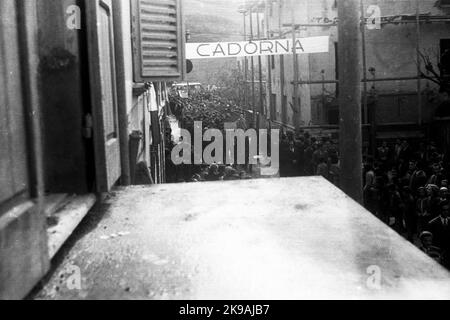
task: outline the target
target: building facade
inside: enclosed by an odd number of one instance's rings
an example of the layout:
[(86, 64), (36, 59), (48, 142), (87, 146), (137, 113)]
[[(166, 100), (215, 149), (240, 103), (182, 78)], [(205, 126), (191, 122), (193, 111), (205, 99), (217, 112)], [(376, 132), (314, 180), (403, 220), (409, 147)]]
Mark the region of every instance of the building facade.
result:
[[(433, 81), (428, 80), (421, 76), (421, 72), (430, 77), (434, 76), (424, 70), (422, 55), (431, 57), (437, 69), (437, 61), (448, 64), (441, 56), (447, 51), (450, 37), (450, 21), (449, 10), (445, 1), (425, 0), (362, 0), (362, 7), (366, 23), (362, 31), (363, 43), (360, 48), (363, 74), (361, 89), (363, 93), (363, 124), (368, 125), (387, 126), (393, 124), (418, 124), (429, 123), (433, 117), (438, 89)], [(337, 30), (337, 0), (304, 1), (279, 0), (277, 1), (253, 1), (252, 7), (265, 13), (265, 35), (269, 38), (293, 38), (293, 29), (297, 38), (320, 36), (329, 36), (329, 53), (299, 54), (295, 60), (293, 55), (270, 57), (268, 72), (270, 76), (266, 101), (270, 108), (272, 120), (290, 127), (297, 127), (316, 125), (339, 125), (338, 99), (339, 93), (339, 70), (338, 66), (339, 38)]]

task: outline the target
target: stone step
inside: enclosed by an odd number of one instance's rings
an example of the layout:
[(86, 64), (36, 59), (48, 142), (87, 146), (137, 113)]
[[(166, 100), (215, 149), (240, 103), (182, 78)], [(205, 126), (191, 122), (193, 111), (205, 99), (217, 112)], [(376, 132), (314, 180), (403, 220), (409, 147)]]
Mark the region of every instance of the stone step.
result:
[(47, 228), (49, 255), (51, 259), (52, 259), (71, 235), (83, 219), (93, 207), (97, 200), (95, 194), (87, 194), (89, 195), (75, 196), (71, 197), (66, 203), (51, 215), (56, 222), (56, 224)]

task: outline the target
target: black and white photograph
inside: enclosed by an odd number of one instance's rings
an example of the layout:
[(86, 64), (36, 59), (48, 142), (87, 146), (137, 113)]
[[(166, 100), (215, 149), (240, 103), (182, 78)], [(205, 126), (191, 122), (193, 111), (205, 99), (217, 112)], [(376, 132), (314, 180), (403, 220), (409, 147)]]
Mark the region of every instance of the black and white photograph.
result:
[(450, 300), (450, 0), (0, 0), (0, 300), (94, 300), (170, 302), (166, 315), (154, 319), (288, 319), (277, 314), (276, 301), (311, 301)]

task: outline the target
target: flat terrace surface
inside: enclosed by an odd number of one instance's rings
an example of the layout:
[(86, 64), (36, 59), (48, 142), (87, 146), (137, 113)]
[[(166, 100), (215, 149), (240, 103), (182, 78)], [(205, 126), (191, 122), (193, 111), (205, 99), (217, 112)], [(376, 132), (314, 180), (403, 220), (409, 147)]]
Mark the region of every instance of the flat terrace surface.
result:
[(39, 292), (32, 297), (39, 299), (253, 299), (261, 300), (270, 299), (450, 299), (450, 274), (322, 178), (280, 179), (135, 187), (119, 190), (88, 216), (55, 261), (56, 266)]

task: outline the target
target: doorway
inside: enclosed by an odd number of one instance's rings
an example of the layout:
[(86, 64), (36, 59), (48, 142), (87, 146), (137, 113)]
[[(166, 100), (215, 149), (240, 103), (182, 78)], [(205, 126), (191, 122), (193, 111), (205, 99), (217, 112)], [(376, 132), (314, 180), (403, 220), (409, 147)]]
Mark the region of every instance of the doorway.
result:
[(38, 40), (40, 105), (41, 127), (41, 141), (43, 153), (44, 198), (43, 212), (46, 218), (49, 254), (50, 258), (54, 256), (96, 202), (96, 176), (94, 151), (92, 110), (90, 102), (89, 71), (87, 64), (87, 38), (86, 29), (82, 24), (80, 29), (67, 27), (68, 7), (80, 8), (80, 12), (84, 12), (84, 1), (78, 0), (63, 1), (57, 0), (37, 0), (37, 19), (39, 31)]

